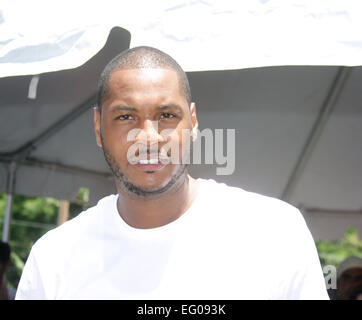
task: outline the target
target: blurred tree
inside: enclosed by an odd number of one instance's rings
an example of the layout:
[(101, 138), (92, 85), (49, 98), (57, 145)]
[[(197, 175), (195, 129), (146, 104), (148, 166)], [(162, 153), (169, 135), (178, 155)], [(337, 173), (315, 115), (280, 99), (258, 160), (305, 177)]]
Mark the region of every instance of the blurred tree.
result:
[(321, 262), (322, 266), (329, 265), (333, 265), (337, 268), (342, 261), (351, 256), (354, 256), (362, 258), (362, 242), (359, 238), (358, 234), (357, 229), (350, 227), (341, 239), (337, 241), (316, 241), (316, 245)]

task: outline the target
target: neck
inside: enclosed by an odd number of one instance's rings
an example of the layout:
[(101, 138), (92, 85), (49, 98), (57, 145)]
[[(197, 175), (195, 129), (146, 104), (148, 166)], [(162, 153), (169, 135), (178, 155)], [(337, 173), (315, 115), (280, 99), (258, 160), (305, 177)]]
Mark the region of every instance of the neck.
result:
[(126, 223), (133, 227), (142, 229), (155, 228), (165, 225), (179, 218), (191, 205), (196, 197), (198, 186), (197, 181), (185, 173), (167, 194), (161, 195), (157, 197), (144, 198), (138, 197), (132, 197), (118, 188), (119, 198), (118, 197), (117, 208), (119, 213)]

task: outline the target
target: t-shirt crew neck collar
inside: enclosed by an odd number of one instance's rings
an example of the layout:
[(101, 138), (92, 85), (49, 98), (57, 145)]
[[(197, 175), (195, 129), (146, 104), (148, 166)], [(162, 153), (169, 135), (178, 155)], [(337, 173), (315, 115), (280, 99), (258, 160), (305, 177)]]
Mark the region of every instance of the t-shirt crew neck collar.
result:
[(185, 223), (194, 215), (197, 214), (197, 208), (205, 191), (205, 183), (204, 179), (198, 178), (199, 186), (196, 197), (190, 207), (180, 217), (173, 221), (165, 225), (153, 228), (146, 228), (148, 229), (134, 227), (125, 222), (119, 213), (117, 207), (117, 203), (119, 196), (118, 194), (115, 195), (111, 210), (114, 221), (118, 228), (124, 233), (131, 235), (140, 235), (144, 236), (171, 232)]

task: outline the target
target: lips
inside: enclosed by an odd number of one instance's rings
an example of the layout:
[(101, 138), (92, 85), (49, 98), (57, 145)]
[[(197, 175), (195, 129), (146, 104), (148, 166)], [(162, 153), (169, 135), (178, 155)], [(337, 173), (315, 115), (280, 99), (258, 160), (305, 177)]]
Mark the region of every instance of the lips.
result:
[(157, 171), (161, 169), (166, 165), (160, 162), (159, 163), (157, 159), (154, 159), (158, 162), (157, 163), (151, 164), (146, 164), (138, 163), (134, 165), (136, 167), (142, 171)]

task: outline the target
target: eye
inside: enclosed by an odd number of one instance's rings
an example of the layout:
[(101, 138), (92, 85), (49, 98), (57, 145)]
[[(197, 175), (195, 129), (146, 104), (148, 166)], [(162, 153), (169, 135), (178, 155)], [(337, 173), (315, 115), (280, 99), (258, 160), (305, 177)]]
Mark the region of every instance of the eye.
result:
[(117, 119), (124, 121), (131, 120), (133, 120), (134, 119), (132, 115), (128, 114), (124, 114), (126, 115), (121, 115), (116, 118)]
[(161, 115), (161, 119), (171, 119), (176, 117), (174, 114), (170, 113), (162, 113)]

